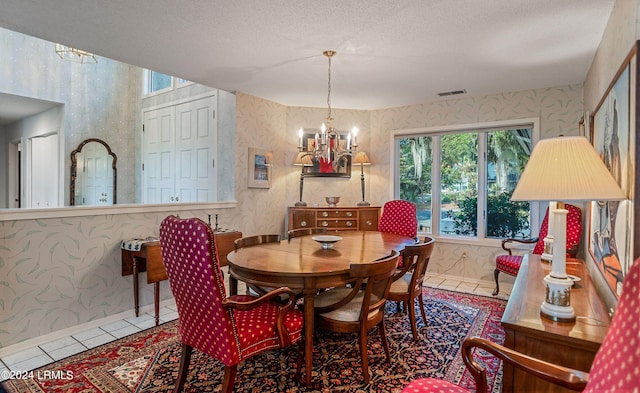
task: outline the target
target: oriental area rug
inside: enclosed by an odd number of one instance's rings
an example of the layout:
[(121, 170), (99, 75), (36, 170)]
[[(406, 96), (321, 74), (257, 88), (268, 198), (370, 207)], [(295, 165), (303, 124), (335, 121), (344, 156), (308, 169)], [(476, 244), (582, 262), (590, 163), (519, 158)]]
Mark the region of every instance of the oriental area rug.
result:
[[(296, 364), (300, 347), (295, 345), (283, 350), (267, 352), (239, 364), (234, 392), (400, 392), (407, 383), (418, 378), (433, 377), (447, 380), (475, 391), (475, 385), (461, 358), (460, 352), (461, 342), (468, 336), (480, 336), (499, 343), (504, 343), (504, 333), (500, 321), (506, 303), (502, 300), (435, 289), (424, 288), (425, 306), (428, 320), (426, 328), (417, 310), (420, 340), (414, 342), (406, 313), (397, 311), (395, 303), (388, 303), (386, 311), (386, 328), (392, 359), (391, 364), (387, 363), (379, 337), (375, 330), (369, 333), (369, 356), (371, 379), (369, 384), (363, 383), (357, 337), (355, 334), (338, 334), (316, 329), (314, 340), (312, 386), (303, 386), (295, 378)], [(182, 350), (177, 331), (178, 321), (173, 321), (34, 370), (31, 378), (6, 381), (1, 386), (8, 392), (85, 393), (172, 392)], [(218, 392), (222, 389), (223, 363), (194, 350), (184, 393)], [(502, 375), (500, 362), (481, 350), (475, 350), (475, 358), (487, 368), (489, 391), (500, 392)]]

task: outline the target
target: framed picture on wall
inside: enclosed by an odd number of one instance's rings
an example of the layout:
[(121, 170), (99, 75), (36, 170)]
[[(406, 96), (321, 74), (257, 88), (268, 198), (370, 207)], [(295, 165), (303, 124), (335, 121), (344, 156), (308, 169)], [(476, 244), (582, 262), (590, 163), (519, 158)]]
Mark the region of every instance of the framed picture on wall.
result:
[[(311, 158), (313, 166), (305, 166), (303, 169), (305, 177), (351, 177), (351, 155), (346, 155), (336, 156), (332, 151), (328, 160), (323, 159)], [(316, 134), (305, 129), (303, 137), (303, 142), (302, 146), (308, 151), (315, 151), (317, 141)], [(339, 141), (327, 137), (328, 143), (333, 147), (336, 142), (342, 150), (346, 150), (347, 144), (346, 134), (342, 134)]]
[(588, 250), (613, 293), (619, 297), (624, 279), (634, 257), (638, 252), (634, 239), (638, 234), (634, 232), (635, 214), (634, 210), (633, 191), (637, 186), (635, 180), (635, 170), (637, 159), (637, 151), (635, 137), (636, 125), (631, 123), (635, 116), (635, 108), (631, 108), (631, 96), (637, 94), (637, 88), (631, 84), (632, 71), (636, 70), (636, 56), (637, 50), (635, 46), (619, 70), (593, 114), (591, 122), (591, 142), (616, 181), (628, 198), (622, 201), (595, 201), (590, 203), (590, 222)]
[(248, 188), (270, 188), (272, 175), (271, 170), (271, 162), (272, 154), (264, 149), (252, 148), (248, 148)]

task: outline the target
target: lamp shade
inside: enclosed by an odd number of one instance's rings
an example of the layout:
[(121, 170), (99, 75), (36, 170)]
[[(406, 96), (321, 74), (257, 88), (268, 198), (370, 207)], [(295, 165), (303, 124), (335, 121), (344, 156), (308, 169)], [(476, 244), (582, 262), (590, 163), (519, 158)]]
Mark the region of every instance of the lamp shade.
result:
[(295, 167), (296, 166), (313, 166), (312, 157), (312, 155), (306, 152), (299, 152), (294, 162)]
[(359, 151), (355, 156), (353, 162), (353, 164), (372, 165), (367, 154), (363, 151)]
[(537, 200), (548, 201), (554, 200), (569, 201), (614, 200), (621, 200), (627, 198), (593, 147), (584, 137), (560, 137), (541, 140), (537, 143), (511, 197), (511, 201), (533, 201)]

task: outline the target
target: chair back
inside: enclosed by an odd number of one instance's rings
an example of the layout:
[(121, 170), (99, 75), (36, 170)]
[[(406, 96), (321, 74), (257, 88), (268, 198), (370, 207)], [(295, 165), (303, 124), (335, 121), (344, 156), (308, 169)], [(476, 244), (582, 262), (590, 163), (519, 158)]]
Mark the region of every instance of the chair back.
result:
[(592, 363), (586, 388), (583, 392), (589, 393), (604, 392), (636, 392), (640, 386), (640, 258), (635, 261), (624, 279), (622, 291), (614, 316), (606, 336)]
[(310, 235), (320, 233), (325, 233), (327, 232), (327, 228), (321, 227), (315, 227), (311, 228), (303, 228), (290, 230), (286, 233), (289, 239), (297, 237)]
[(369, 320), (376, 313), (382, 313), (386, 302), (393, 275), (397, 266), (400, 254), (398, 251), (392, 250), (390, 255), (371, 263), (355, 263), (350, 265), (350, 275), (357, 279), (357, 287), (366, 281), (362, 306), (359, 319), (361, 322)]
[[(412, 271), (411, 279), (408, 290), (409, 292), (414, 291), (421, 291), (424, 279), (430, 258), (435, 246), (435, 238), (425, 237), (424, 242), (413, 245), (406, 245), (402, 253), (403, 263), (403, 267), (410, 266), (407, 270), (401, 268), (401, 272)], [(399, 278), (397, 273), (394, 279)]]
[(382, 214), (379, 222), (378, 229), (381, 232), (394, 233), (414, 238), (417, 236), (417, 228), (418, 226), (416, 205), (411, 202), (403, 200), (394, 200), (384, 203)]
[(161, 222), (159, 234), (162, 258), (179, 315), (179, 331), (182, 343), (195, 348), (227, 364), (235, 364), (240, 361), (239, 342), (235, 334), (235, 321), (232, 312), (222, 307), (222, 303), (226, 296), (223, 276), (220, 269), (214, 235), (209, 225), (197, 218), (183, 219), (170, 215)]
[(245, 247), (253, 246), (266, 243), (279, 242), (281, 241), (281, 236), (273, 234), (268, 234), (264, 235), (258, 235), (245, 237), (238, 239), (234, 240), (234, 246), (236, 250)]
[[(565, 204), (565, 208), (568, 212), (567, 216), (566, 235), (566, 240), (567, 256), (575, 258), (581, 241), (582, 233), (582, 212), (578, 207), (569, 204)], [(541, 255), (544, 251), (544, 239), (548, 233), (549, 208), (547, 208), (539, 233), (538, 239), (532, 252), (534, 254)]]

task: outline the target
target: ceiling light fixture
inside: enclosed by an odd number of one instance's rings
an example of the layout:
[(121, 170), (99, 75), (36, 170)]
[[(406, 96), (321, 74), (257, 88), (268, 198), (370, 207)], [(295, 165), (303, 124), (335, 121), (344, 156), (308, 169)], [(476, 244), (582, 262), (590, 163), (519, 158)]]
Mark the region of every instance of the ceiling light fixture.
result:
[(92, 63), (98, 63), (95, 55), (91, 53), (78, 49), (55, 43), (55, 52), (63, 59), (83, 64)]
[(328, 89), (327, 100), (328, 112), (325, 121), (320, 128), (315, 134), (311, 143), (307, 142), (307, 146), (305, 146), (304, 136), (305, 132), (301, 127), (298, 133), (299, 141), (298, 148), (299, 152), (311, 156), (315, 166), (319, 164), (320, 172), (336, 172), (337, 167), (347, 164), (353, 153), (357, 148), (357, 138), (358, 130), (355, 126), (349, 134), (342, 133), (331, 125), (331, 121), (333, 120), (331, 106), (331, 59), (337, 53), (332, 50), (323, 51), (323, 55), (328, 58)]

